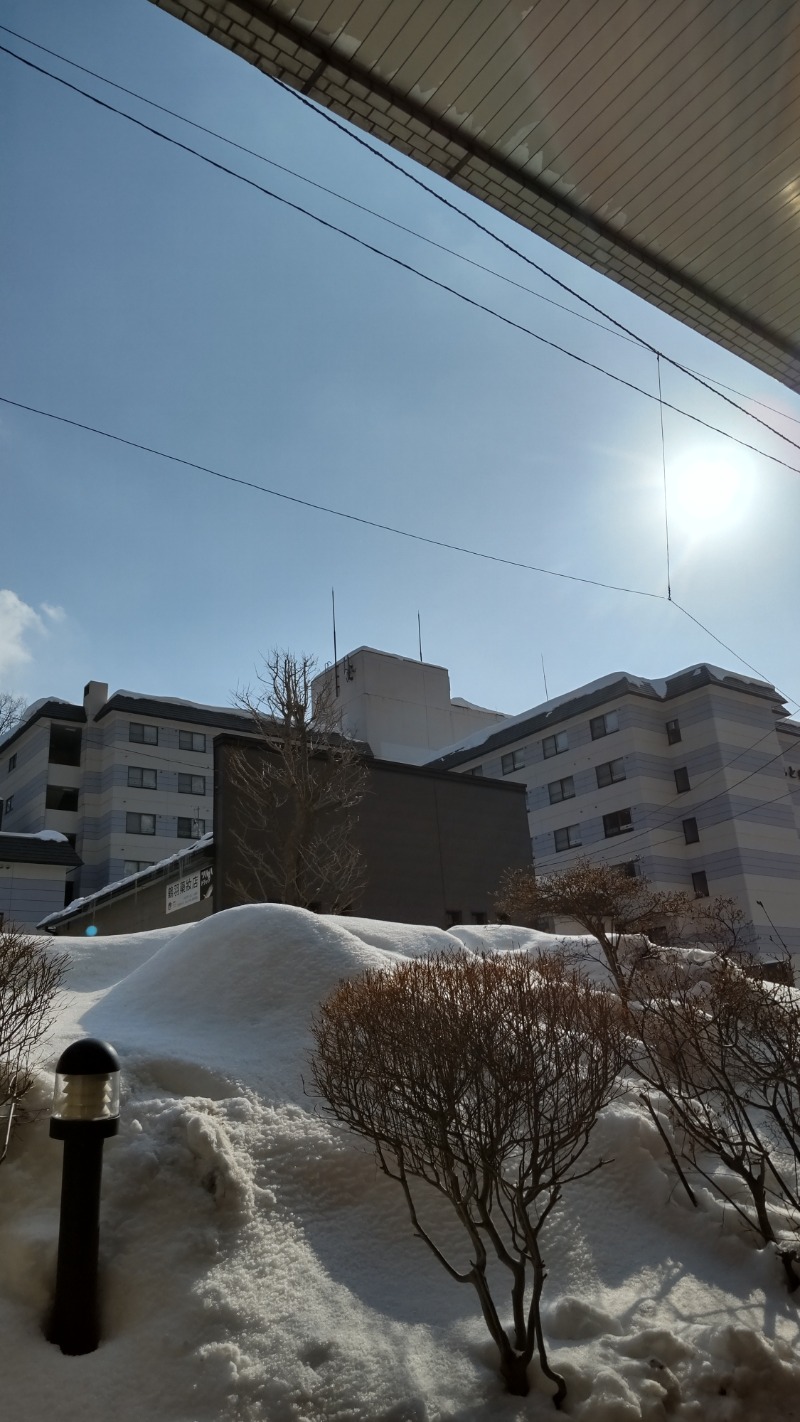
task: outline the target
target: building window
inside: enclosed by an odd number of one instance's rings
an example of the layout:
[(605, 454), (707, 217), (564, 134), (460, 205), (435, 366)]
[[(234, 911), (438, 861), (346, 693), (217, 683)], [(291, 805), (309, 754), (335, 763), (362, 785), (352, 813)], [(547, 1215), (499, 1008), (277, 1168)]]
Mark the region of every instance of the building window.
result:
[(631, 809), (624, 809), (603, 816), (604, 835), (608, 838), (624, 833), (633, 829)]
[(618, 731), (618, 714), (616, 710), (590, 719), (590, 729), (592, 739), (597, 739), (614, 732)]
[(619, 758), (600, 765), (596, 766), (596, 778), (598, 788), (603, 788), (614, 783), (624, 781), (626, 777), (624, 758)]
[(129, 788), (157, 789), (157, 773), (155, 769), (129, 766), (127, 773), (127, 784)]
[(484, 911), (473, 910), (471, 914), (473, 923), (480, 925), (486, 925), (488, 921), (487, 913)]
[(666, 722), (666, 731), (669, 744), (675, 744), (681, 741), (682, 737), (678, 718)]
[(13, 809), (14, 801), (14, 795), (12, 794), (6, 798), (5, 805), (5, 813), (9, 813)]
[(472, 768), (467, 772), (470, 776), (478, 777), (483, 777), (484, 772), (482, 764)]
[(582, 843), (581, 832), (580, 826), (576, 824), (558, 829), (554, 831), (554, 836), (555, 850), (559, 852), (574, 848), (580, 847)]
[(682, 824), (686, 845), (699, 842), (700, 837), (696, 818), (692, 818), (683, 819)]
[(206, 748), (206, 734), (180, 730), (179, 733), (179, 749), (196, 752), (205, 752)]
[(56, 810), (73, 812), (78, 810), (78, 789), (71, 787), (62, 787), (49, 784), (46, 788), (46, 808)]
[(206, 776), (202, 775), (193, 775), (186, 773), (180, 773), (178, 776), (178, 789), (179, 793), (193, 794), (204, 797), (205, 793)]
[(8, 773), (12, 772), (15, 769), (17, 761), (17, 754), (15, 753), (9, 757), (8, 766)]
[(548, 758), (567, 751), (568, 749), (568, 737), (566, 732), (561, 732), (543, 739), (542, 744), (544, 758)]
[(548, 790), (549, 800), (551, 805), (576, 796), (575, 795), (574, 781), (572, 775), (548, 784)]
[(630, 861), (624, 862), (618, 866), (619, 870), (625, 877), (636, 878), (640, 876), (640, 868), (639, 861), (635, 859)]
[(205, 833), (205, 820), (191, 817), (178, 817), (177, 822), (177, 837), (183, 838), (196, 839), (202, 837)]
[(524, 752), (522, 748), (501, 756), (501, 767), (503, 775), (505, 775), (524, 768)]
[(128, 877), (152, 866), (154, 861), (128, 860), (124, 860), (124, 877)]
[(132, 812), (126, 812), (126, 832), (130, 834), (137, 834), (156, 835), (156, 814)]
[(48, 759), (50, 763), (74, 766), (79, 766), (81, 761), (81, 746), (82, 734), (80, 728), (60, 725), (51, 725), (50, 732)]
[(697, 897), (708, 897), (709, 895), (707, 876), (705, 871), (699, 871), (692, 874), (692, 883), (694, 892)]
[(463, 919), (462, 910), (448, 909), (446, 910), (447, 926), (451, 927), (462, 924)]
[(136, 743), (158, 745), (158, 727), (153, 725), (137, 723), (129, 723), (129, 741)]
[(688, 792), (691, 788), (687, 767), (675, 768), (674, 775), (677, 792), (682, 793)]

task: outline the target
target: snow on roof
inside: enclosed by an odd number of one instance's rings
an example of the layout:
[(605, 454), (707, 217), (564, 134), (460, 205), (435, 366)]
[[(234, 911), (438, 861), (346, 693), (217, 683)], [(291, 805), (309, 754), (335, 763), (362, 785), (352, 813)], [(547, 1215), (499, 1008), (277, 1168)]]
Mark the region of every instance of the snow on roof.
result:
[(623, 672), (609, 674), (570, 692), (550, 699), (513, 716), (505, 717), (502, 721), (480, 729), (450, 746), (437, 751), (436, 759), (455, 752), (481, 746), (487, 739), (534, 717), (545, 714), (570, 701), (625, 679), (634, 682), (641, 682), (641, 679), (632, 677)]
[[(52, 1073), (42, 1071), (31, 1100), (34, 1120), (18, 1130), (2, 1168), (0, 1302), (3, 1336), (3, 1401), (9, 1416), (44, 1422), (67, 1412), (85, 1422), (164, 1422), (254, 1418), (377, 1419), (457, 1418), (488, 1422), (553, 1415), (550, 1390), (534, 1365), (527, 1400), (505, 1395), (475, 1294), (456, 1285), (413, 1233), (398, 1184), (383, 1177), (361, 1141), (335, 1125), (308, 1093), (311, 1014), (332, 987), (370, 967), (385, 969), (432, 946), (469, 940), (469, 951), (541, 951), (551, 937), (505, 926), (459, 929), (457, 935), (421, 926), (322, 917), (281, 905), (248, 905), (180, 929), (88, 940), (59, 938), (47, 950), (73, 952), (77, 963), (48, 1046), (48, 1067), (68, 1043), (85, 1033), (111, 1041), (121, 1056), (124, 1086), (120, 1135), (105, 1148), (103, 1190), (103, 1336), (98, 1352), (77, 1361), (42, 1343), (41, 1317), (52, 1290), (61, 1154), (47, 1139)], [(788, 1301), (775, 1253), (750, 1241), (710, 1180), (697, 1190), (697, 1209), (686, 1206), (656, 1126), (633, 1090), (606, 1108), (589, 1149), (611, 1163), (569, 1187), (547, 1225), (544, 1324), (552, 1364), (568, 1374), (568, 1413), (573, 1422), (642, 1418), (669, 1415), (764, 1422), (795, 1417), (800, 1383), (800, 1315)], [(426, 1200), (426, 1222), (459, 1265), (471, 1257), (444, 1200)]]
[(490, 715), (502, 718), (505, 714), (499, 711), (478, 704), (461, 697), (453, 697), (451, 700), (451, 705), (466, 709), (478, 711)]
[(68, 843), (67, 835), (50, 828), (36, 832), (20, 833), (9, 831), (0, 831), (0, 839), (7, 837), (12, 837), (16, 839), (27, 839)]
[(0, 747), (13, 736), (17, 735), (22, 728), (47, 704), (66, 705), (74, 709), (77, 704), (58, 697), (43, 697), (26, 706), (17, 721), (0, 736)]
[(688, 676), (699, 676), (706, 672), (711, 679), (722, 684), (732, 680), (747, 686), (752, 686), (774, 692), (772, 684), (755, 677), (724, 670), (706, 662), (687, 667), (673, 674), (668, 678), (648, 679), (622, 671), (610, 673), (556, 697), (547, 700), (493, 725), (481, 728), (468, 736), (460, 738), (457, 742), (436, 752), (435, 759), (471, 749), (479, 750), (489, 739), (535, 717), (551, 715), (553, 711), (571, 702), (622, 682), (646, 694), (663, 699), (667, 697), (670, 683)]
[(108, 884), (88, 895), (73, 899), (68, 906), (48, 915), (39, 922), (38, 927), (44, 927), (70, 918), (81, 910), (107, 896), (118, 893), (123, 889), (145, 879), (158, 876), (167, 867), (202, 849), (209, 847), (213, 844), (213, 831), (209, 831), (189, 845), (143, 869)]
[(223, 713), (229, 715), (238, 713), (243, 717), (249, 717), (250, 713), (245, 709), (235, 704), (226, 706), (213, 705), (168, 695), (152, 693), (137, 692), (125, 689), (119, 689), (109, 696), (108, 700), (112, 701), (116, 697), (123, 697), (134, 700), (155, 701), (171, 705), (186, 707), (201, 711), (219, 714)]

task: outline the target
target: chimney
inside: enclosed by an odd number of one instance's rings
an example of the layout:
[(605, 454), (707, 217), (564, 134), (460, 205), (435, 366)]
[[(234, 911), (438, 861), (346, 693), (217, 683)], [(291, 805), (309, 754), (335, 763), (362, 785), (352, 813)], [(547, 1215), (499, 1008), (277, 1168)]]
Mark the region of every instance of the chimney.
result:
[(92, 721), (100, 709), (108, 699), (108, 684), (95, 681), (89, 681), (84, 688), (83, 703), (87, 721)]

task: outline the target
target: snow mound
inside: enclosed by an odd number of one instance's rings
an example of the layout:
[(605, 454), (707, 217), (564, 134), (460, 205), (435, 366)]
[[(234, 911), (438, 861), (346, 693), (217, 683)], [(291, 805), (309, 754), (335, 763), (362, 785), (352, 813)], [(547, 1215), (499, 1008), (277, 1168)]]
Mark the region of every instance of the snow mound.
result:
[(407, 958), (416, 958), (439, 952), (453, 951), (453, 943), (449, 932), (434, 927), (391, 923), (385, 921), (351, 917), (343, 918), (325, 916), (322, 921), (340, 925), (346, 925), (348, 932), (367, 944), (391, 955), (399, 954)]
[(231, 1081), (247, 1080), (264, 1090), (303, 1100), (302, 1077), (307, 1071), (311, 1017), (318, 1003), (342, 980), (371, 967), (386, 967), (387, 955), (344, 928), (345, 919), (320, 916), (300, 908), (269, 904), (239, 906), (187, 927), (110, 990), (106, 998), (86, 1015), (86, 1027), (93, 1035), (108, 1036), (119, 1022), (116, 1045), (137, 1056), (142, 1043), (162, 1061), (192, 1061), (199, 1039)]
[[(123, 1093), (120, 1134), (105, 1144), (101, 1241), (103, 1334), (96, 1354), (66, 1359), (41, 1336), (53, 1288), (62, 1150), (48, 1135), (46, 1114), (53, 1077), (41, 1074), (29, 1104), (42, 1114), (16, 1133), (0, 1173), (0, 1309), (4, 1414), (31, 1422), (141, 1422), (502, 1422), (541, 1422), (554, 1415), (549, 1387), (533, 1364), (529, 1398), (505, 1395), (473, 1290), (457, 1286), (413, 1232), (399, 1186), (383, 1177), (365, 1145), (333, 1123), (305, 1091), (313, 1009), (341, 979), (444, 948), (540, 954), (559, 939), (511, 926), (438, 928), (323, 917), (279, 905), (252, 905), (221, 913), (189, 927), (109, 938), (47, 940), (50, 951), (68, 950), (73, 964), (49, 1054), (82, 1033), (104, 1036), (121, 1052)], [(800, 1322), (771, 1251), (757, 1249), (705, 1191), (694, 1210), (676, 1187), (664, 1141), (633, 1088), (604, 1111), (590, 1149), (610, 1163), (570, 1186), (548, 1222), (544, 1321), (550, 1356), (569, 1384), (565, 1416), (588, 1422), (800, 1422)], [(455, 1268), (468, 1269), (470, 1252), (446, 1203), (431, 1193), (424, 1219)], [(590, 940), (574, 939), (575, 950), (589, 955)]]

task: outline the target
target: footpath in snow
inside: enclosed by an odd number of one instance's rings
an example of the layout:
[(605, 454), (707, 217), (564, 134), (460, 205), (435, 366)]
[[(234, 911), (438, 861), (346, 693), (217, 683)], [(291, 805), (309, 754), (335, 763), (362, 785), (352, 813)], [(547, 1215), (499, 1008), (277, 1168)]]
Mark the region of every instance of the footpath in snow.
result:
[[(71, 958), (54, 1033), (32, 1095), (43, 1116), (18, 1130), (0, 1174), (0, 1416), (32, 1422), (453, 1422), (520, 1422), (557, 1415), (532, 1366), (533, 1391), (524, 1399), (506, 1396), (473, 1290), (454, 1283), (412, 1233), (399, 1187), (379, 1173), (365, 1145), (332, 1122), (306, 1092), (312, 1011), (341, 978), (459, 944), (474, 952), (535, 951), (554, 940), (507, 926), (453, 931), (319, 916), (281, 905), (240, 907), (186, 928), (107, 938), (54, 940)], [(772, 1252), (758, 1250), (704, 1189), (694, 1211), (676, 1185), (662, 1141), (632, 1092), (606, 1109), (592, 1148), (614, 1162), (573, 1189), (547, 1234), (546, 1331), (552, 1363), (566, 1376), (570, 1395), (562, 1415), (589, 1422), (800, 1422), (800, 1306), (789, 1298)], [(47, 1135), (53, 1064), (63, 1046), (83, 1033), (108, 1039), (122, 1059), (123, 1102), (120, 1135), (106, 1144), (101, 1241), (105, 1336), (96, 1354), (68, 1359), (41, 1334), (54, 1279), (62, 1146)], [(440, 1234), (456, 1252), (459, 1240), (442, 1204)]]

